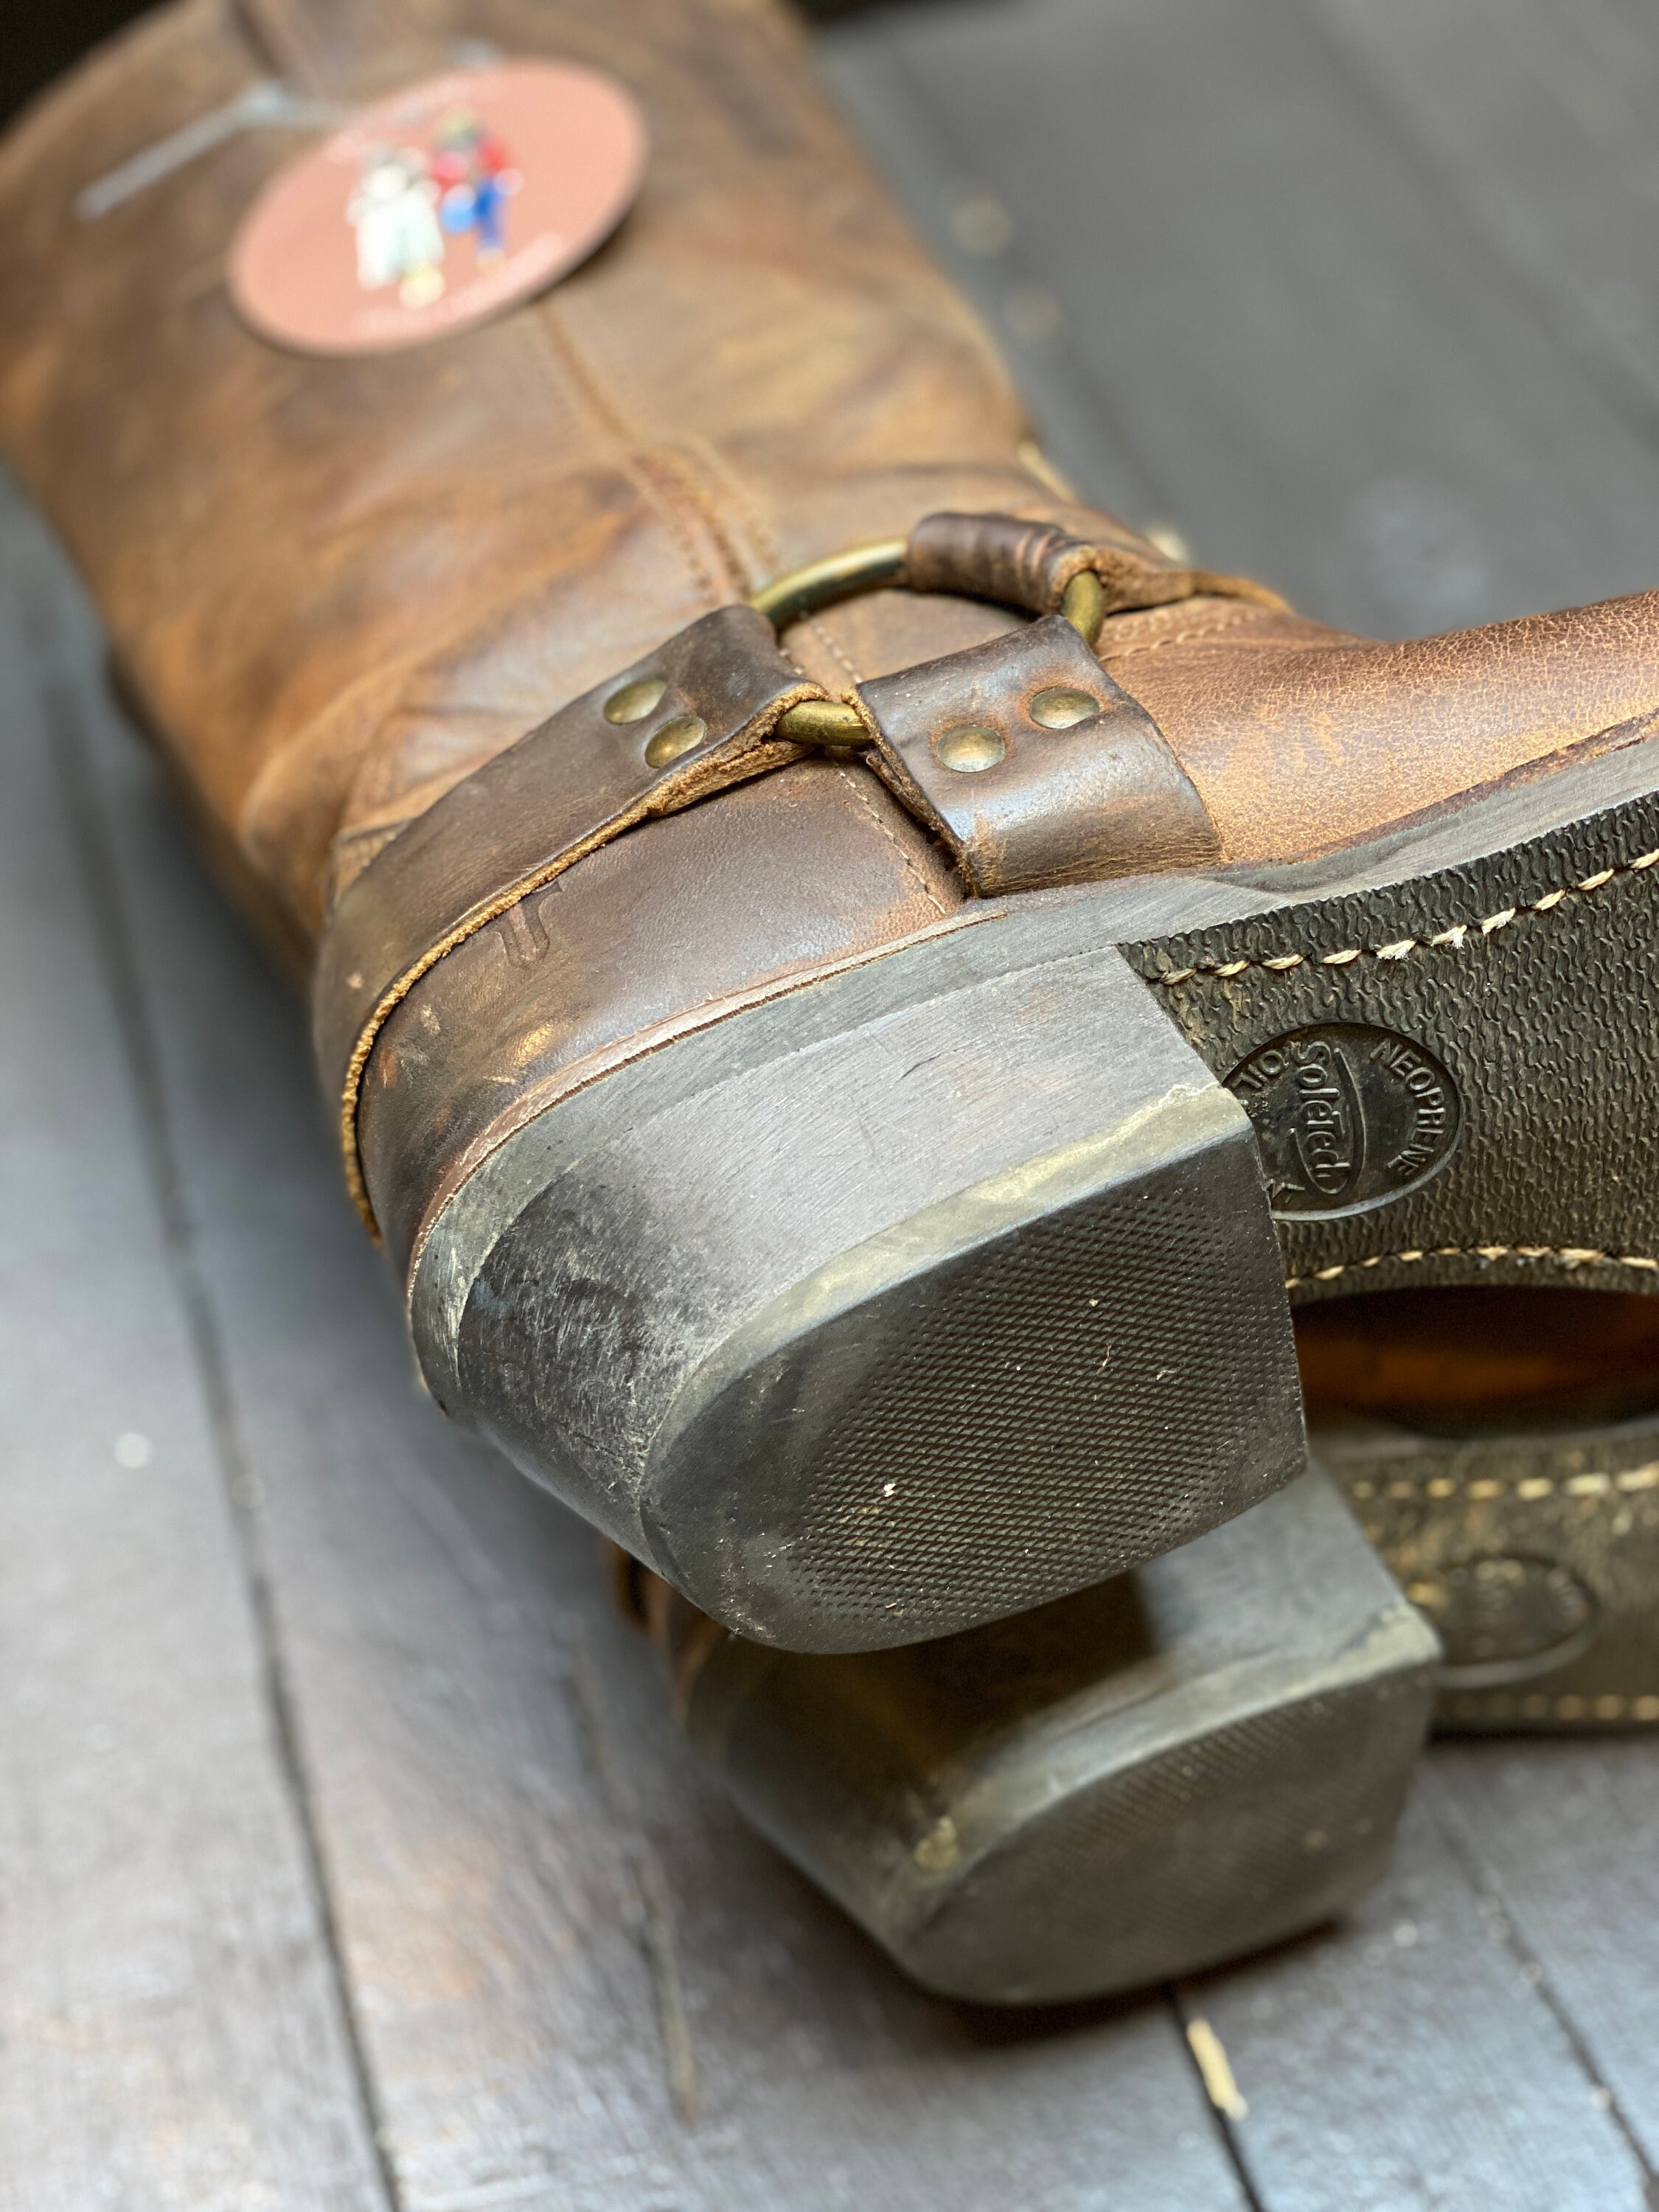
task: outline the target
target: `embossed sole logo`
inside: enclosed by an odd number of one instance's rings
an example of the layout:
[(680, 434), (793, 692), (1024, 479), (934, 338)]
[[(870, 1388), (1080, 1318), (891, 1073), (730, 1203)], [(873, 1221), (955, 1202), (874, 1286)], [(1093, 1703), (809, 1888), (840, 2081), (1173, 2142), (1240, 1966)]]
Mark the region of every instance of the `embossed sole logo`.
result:
[(1340, 1215), (1378, 1204), (1419, 1186), (1442, 1166), (1455, 1143), (1462, 1115), (1459, 1097), (1447, 1071), (1423, 1048), (1390, 1031), (1360, 1024), (1328, 1024), (1291, 1032), (1257, 1048), (1225, 1079), (1227, 1086), (1245, 1107), (1257, 1134), (1274, 1212), (1285, 1215)]
[(1454, 1689), (1500, 1686), (1555, 1671), (1590, 1648), (1601, 1623), (1595, 1595), (1566, 1568), (1554, 1561), (1521, 1555), (1485, 1555), (1412, 1582), (1408, 1594), (1431, 1620), (1441, 1638), (1444, 1654), (1442, 1686)]

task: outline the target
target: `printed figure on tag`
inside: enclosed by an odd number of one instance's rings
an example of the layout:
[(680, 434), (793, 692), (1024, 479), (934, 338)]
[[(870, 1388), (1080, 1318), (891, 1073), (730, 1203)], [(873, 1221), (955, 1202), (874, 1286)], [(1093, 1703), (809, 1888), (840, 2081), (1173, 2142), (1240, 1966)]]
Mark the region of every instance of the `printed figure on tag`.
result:
[(520, 189), (524, 179), (501, 139), (492, 135), (472, 111), (459, 108), (444, 118), (436, 132), (431, 171), (442, 191), (439, 218), (444, 230), (453, 234), (473, 234), (476, 256), (480, 265), (499, 261), (505, 247), (504, 219), (506, 201)]
[(230, 289), (240, 314), (263, 338), (301, 351), (334, 354), (380, 351), (441, 339), (532, 299), (593, 253), (623, 217), (640, 185), (647, 149), (644, 120), (630, 92), (608, 75), (574, 63), (513, 61), (460, 69), (410, 84), (366, 107), (280, 169), (242, 219), (230, 257)]
[(348, 203), (345, 215), (356, 236), (358, 283), (364, 290), (378, 290), (397, 283), (399, 299), (407, 307), (424, 306), (443, 295), (445, 242), (436, 211), (440, 195), (423, 155), (414, 149), (374, 146), (366, 154), (358, 185)]

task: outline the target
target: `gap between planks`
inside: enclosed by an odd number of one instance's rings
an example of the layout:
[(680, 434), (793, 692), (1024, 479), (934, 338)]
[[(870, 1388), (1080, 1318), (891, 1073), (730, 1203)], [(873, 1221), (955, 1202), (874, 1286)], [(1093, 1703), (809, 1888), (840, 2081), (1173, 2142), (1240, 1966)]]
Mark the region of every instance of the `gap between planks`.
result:
[(66, 818), (137, 1109), (137, 1118), (169, 1265), (182, 1308), (257, 1638), (260, 1683), (283, 1789), (289, 1798), (343, 2028), (356, 2097), (387, 2212), (401, 2212), (402, 2199), (386, 2145), (383, 2119), (364, 2045), (324, 1860), (257, 1520), (258, 1490), (242, 1448), (217, 1314), (201, 1268), (154, 1036), (122, 889), (119, 858), (105, 816), (79, 698), (60, 672), (42, 670), (38, 688)]

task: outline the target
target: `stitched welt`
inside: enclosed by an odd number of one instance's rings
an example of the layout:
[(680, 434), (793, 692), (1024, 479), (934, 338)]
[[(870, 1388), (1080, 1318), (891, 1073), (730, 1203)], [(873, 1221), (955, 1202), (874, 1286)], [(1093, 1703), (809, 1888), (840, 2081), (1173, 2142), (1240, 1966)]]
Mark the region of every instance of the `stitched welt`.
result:
[(1434, 949), (1461, 951), (1474, 932), (1483, 939), (1510, 926), (1525, 913), (1551, 914), (1571, 896), (1593, 896), (1618, 877), (1643, 872), (1659, 863), (1659, 848), (1550, 891), (1520, 907), (1508, 908), (1479, 920), (1458, 924), (1427, 938), (1407, 938), (1382, 946), (1352, 946), (1322, 955), (1295, 952), (1274, 955), (1255, 955), (1224, 963), (1203, 964), (1157, 972), (1148, 980), (1170, 989), (1196, 981), (1228, 980), (1254, 967), (1279, 974), (1306, 964), (1340, 968), (1365, 957), (1390, 961), (1401, 961), (1413, 953)]

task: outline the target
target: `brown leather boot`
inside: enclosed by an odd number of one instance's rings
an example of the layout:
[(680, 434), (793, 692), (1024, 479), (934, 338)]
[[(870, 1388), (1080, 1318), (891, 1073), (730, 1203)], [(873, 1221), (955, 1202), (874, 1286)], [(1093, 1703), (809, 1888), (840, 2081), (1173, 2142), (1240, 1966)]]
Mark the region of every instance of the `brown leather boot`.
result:
[[(389, 32), (385, 5), (186, 0), (98, 57), (14, 131), (1, 161), (0, 428), (98, 592), (120, 663), (227, 877), (296, 959), (322, 934), (312, 989), (348, 1179), (407, 1282), (415, 1340), (435, 1395), (722, 1620), (761, 1638), (828, 1650), (915, 1640), (1039, 1603), (1156, 1556), (1266, 1495), (1301, 1466), (1287, 1297), (1424, 1278), (1651, 1281), (1659, 1177), (1641, 1131), (1654, 958), (1647, 869), (1659, 851), (1649, 726), (1659, 602), (1650, 597), (1409, 647), (1370, 645), (1295, 618), (1259, 587), (1182, 568), (1053, 484), (982, 337), (902, 231), (813, 93), (781, 17), (659, 0), (479, 4)], [(451, 59), (434, 21), (614, 70), (643, 101), (654, 149), (640, 202), (611, 246), (536, 302), (423, 349), (341, 361), (283, 354), (237, 321), (223, 280), (236, 221), (296, 141), (292, 127), (226, 128), (275, 74), (306, 100), (345, 100)]]

